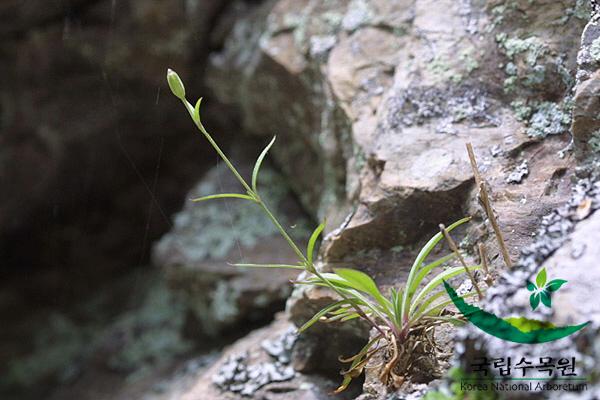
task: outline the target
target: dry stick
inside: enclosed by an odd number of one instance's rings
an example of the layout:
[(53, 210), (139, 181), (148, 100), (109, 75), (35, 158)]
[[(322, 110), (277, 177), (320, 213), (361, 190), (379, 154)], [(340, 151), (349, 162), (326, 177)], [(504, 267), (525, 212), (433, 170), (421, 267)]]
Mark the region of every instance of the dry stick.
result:
[(509, 269), (512, 268), (512, 263), (503, 237), (493, 211), (485, 185), (479, 172), (475, 155), (471, 143), (467, 143), (466, 145), (471, 165), (479, 191), (480, 197), (484, 205), (485, 211), (491, 223), (503, 256), (505, 263)]
[(478, 245), (479, 253), (482, 265), (485, 273), (485, 277), (484, 280), (489, 288), (493, 285), (493, 279), (489, 271), (486, 252), (485, 247), (483, 243), (479, 243)]
[(479, 301), (483, 299), (482, 293), (473, 275), (469, 269), (464, 259), (460, 253), (456, 244), (448, 232), (443, 224), (440, 224), (439, 227), (449, 245), (450, 249), (454, 252), (461, 263), (473, 284), (479, 297)]

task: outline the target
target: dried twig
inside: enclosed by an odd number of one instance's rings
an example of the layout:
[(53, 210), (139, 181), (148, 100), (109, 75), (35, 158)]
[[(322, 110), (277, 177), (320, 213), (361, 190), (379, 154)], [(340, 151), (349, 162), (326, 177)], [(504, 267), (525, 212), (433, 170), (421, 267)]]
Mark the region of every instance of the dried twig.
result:
[(439, 225), (440, 230), (443, 234), (450, 248), (456, 255), (460, 262), (463, 266), (478, 294), (479, 300), (483, 300), (483, 295), (473, 275), (469, 269), (464, 259), (460, 253), (456, 244), (448, 232), (443, 224)]
[(484, 244), (479, 242), (478, 246), (481, 263), (483, 267), (485, 274), (484, 280), (489, 288), (492, 286), (494, 282), (489, 270), (487, 259), (487, 256)]
[(504, 240), (491, 205), (484, 181), (482, 179), (478, 169), (477, 163), (471, 143), (467, 143), (466, 145), (471, 165), (475, 178), (476, 183), (479, 189), (480, 198), (483, 203), (485, 211), (494, 231), (506, 265), (509, 269), (512, 268), (512, 263)]

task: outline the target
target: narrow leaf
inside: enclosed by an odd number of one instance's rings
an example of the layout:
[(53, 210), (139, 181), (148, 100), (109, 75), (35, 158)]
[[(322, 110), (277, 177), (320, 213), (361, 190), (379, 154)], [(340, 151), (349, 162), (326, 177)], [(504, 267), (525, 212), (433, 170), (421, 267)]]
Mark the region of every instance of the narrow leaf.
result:
[(342, 314), (349, 313), (353, 312), (353, 309), (346, 306), (341, 306), (343, 307), (340, 307), (336, 310), (330, 312), (329, 314), (334, 315), (338, 315)]
[(335, 269), (335, 273), (344, 279), (355, 289), (368, 294), (378, 301), (382, 306), (387, 307), (389, 301), (382, 295), (373, 279), (368, 275), (363, 272), (357, 270), (344, 268)]
[(200, 123), (200, 107), (203, 99), (202, 97), (198, 99), (194, 108), (193, 119), (195, 122)]
[(341, 322), (345, 322), (354, 319), (358, 318), (361, 316), (357, 313), (350, 313), (352, 314), (347, 314), (343, 319), (342, 317)]
[(538, 288), (530, 281), (527, 281), (527, 289), (530, 291), (534, 291)]
[(314, 248), (317, 240), (320, 235), (324, 229), (325, 227), (326, 221), (325, 221), (319, 225), (313, 232), (309, 240), (307, 247), (307, 259), (310, 266), (313, 262), (313, 258)]
[(254, 166), (253, 172), (252, 175), (252, 188), (256, 193), (257, 191), (257, 181), (259, 172), (261, 165), (269, 150), (274, 143), (276, 139), (276, 136), (274, 136), (270, 143), (266, 146), (259, 156)]
[(566, 280), (558, 279), (554, 279), (549, 282), (545, 288), (546, 291), (551, 292), (555, 292), (564, 284), (568, 282)]
[(295, 282), (295, 284), (306, 284), (324, 287), (334, 286), (336, 290), (346, 295), (353, 304), (360, 305), (366, 307), (365, 313), (368, 314), (372, 312), (382, 319), (386, 320), (390, 318), (391, 311), (378, 303), (374, 303), (359, 291), (353, 288), (349, 281), (333, 273), (321, 273), (320, 275), (323, 280), (318, 277), (310, 277), (302, 281)]
[(456, 255), (455, 253), (451, 253), (421, 268), (418, 275), (414, 278), (410, 288), (410, 295), (414, 294), (418, 287), (429, 273), (434, 269), (439, 266), (453, 259)]
[[(332, 317), (327, 318), (324, 322), (328, 323), (332, 322), (339, 321), (343, 322), (360, 316), (359, 314), (350, 312), (351, 313), (344, 313), (336, 315)], [(357, 315), (354, 318), (353, 315)]]
[(235, 193), (228, 193), (226, 194), (219, 194), (206, 196), (198, 198), (192, 199), (193, 202), (198, 202), (215, 199), (232, 198), (242, 199), (247, 200), (254, 201), (254, 199), (248, 195)]
[(298, 331), (301, 332), (305, 331), (307, 329), (311, 326), (318, 321), (328, 313), (336, 308), (341, 306), (347, 303), (346, 299), (340, 301), (336, 302), (329, 305), (324, 308), (318, 312), (308, 321), (300, 327)]
[[(442, 284), (444, 280), (448, 280), (451, 278), (461, 274), (465, 272), (465, 268), (461, 266), (459, 267), (454, 267), (444, 271), (435, 276), (414, 298), (414, 303), (417, 304), (424, 300), (426, 296), (434, 290), (438, 286)], [(481, 265), (467, 267), (469, 271), (473, 271), (482, 269)]]
[[(413, 282), (424, 261), (436, 245), (442, 240), (443, 236), (442, 232), (439, 232), (432, 237), (420, 251), (412, 266), (405, 286), (409, 288), (413, 286)], [(402, 316), (407, 317), (409, 304), (413, 293), (410, 293), (410, 290), (405, 290), (402, 302)], [(447, 232), (450, 232), (457, 227), (471, 220), (469, 216), (454, 223), (447, 227)]]
[(320, 285), (327, 286), (326, 282), (323, 281), (326, 280), (337, 288), (342, 289), (351, 289), (347, 281), (336, 274), (332, 273), (321, 273), (320, 276), (325, 280), (321, 280), (319, 277), (313, 276), (308, 277), (303, 281), (299, 281), (295, 283), (301, 284), (305, 284)]
[(393, 317), (394, 315), (393, 321), (396, 326), (399, 327), (401, 326), (401, 317), (402, 295), (402, 289), (398, 290), (394, 288), (391, 288), (391, 294), (390, 296), (393, 309)]
[[(453, 303), (451, 299), (439, 302), (431, 306), (424, 311), (415, 313), (415, 317), (411, 319), (411, 323), (414, 325), (420, 318), (425, 317), (431, 317), (438, 316), (445, 308)], [(479, 294), (475, 290), (462, 296), (464, 298), (474, 297)], [(447, 292), (443, 291), (439, 293), (445, 294)]]
[(445, 294), (445, 291), (439, 291), (431, 295), (425, 300), (424, 300), (418, 304), (413, 302), (411, 305), (409, 312), (409, 316), (421, 314), (423, 310), (424, 310), (437, 299)]
[(340, 291), (347, 295), (354, 303), (361, 305), (367, 308), (367, 309), (363, 311), (367, 314), (371, 314), (372, 313), (376, 315), (380, 318), (385, 321), (393, 317), (390, 308), (385, 305), (378, 302), (374, 303), (368, 298), (359, 291), (354, 289), (340, 289)]
[(538, 288), (543, 288), (545, 285), (547, 277), (546, 270), (544, 267), (537, 275), (536, 278), (536, 283)]

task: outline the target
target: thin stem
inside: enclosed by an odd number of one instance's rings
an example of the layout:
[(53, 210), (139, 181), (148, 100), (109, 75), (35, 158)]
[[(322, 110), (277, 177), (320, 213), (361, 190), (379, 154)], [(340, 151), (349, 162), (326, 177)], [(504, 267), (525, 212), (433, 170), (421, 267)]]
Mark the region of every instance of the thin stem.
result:
[(484, 244), (479, 242), (478, 247), (478, 248), (482, 265), (485, 273), (485, 277), (484, 280), (489, 288), (490, 287), (491, 287), (494, 283), (488, 267), (487, 256)]
[(225, 154), (204, 127), (202, 123), (194, 118), (194, 109), (192, 105), (186, 100), (182, 98), (182, 101), (195, 124), (201, 132), (206, 138), (231, 171), (242, 185), (253, 198), (255, 194), (251, 188), (233, 165)]
[(272, 222), (289, 245), (296, 254), (301, 261), (306, 265), (308, 261), (306, 257), (299, 248), (293, 240), (288, 234), (283, 227), (262, 200), (258, 194), (255, 194), (255, 198), (257, 203), (263, 210), (267, 216)]
[(481, 177), (471, 142), (466, 144), (466, 145), (471, 165), (479, 192), (480, 197), (484, 205), (484, 209), (491, 223), (503, 256), (505, 263), (510, 270), (512, 267), (512, 263), (501, 231), (492, 208), (487, 191), (485, 187), (485, 184)]
[(448, 232), (443, 224), (440, 224), (439, 227), (452, 251), (454, 252), (464, 268), (466, 272), (473, 284), (478, 294), (479, 300), (483, 299), (482, 293), (473, 275), (469, 269), (464, 259), (460, 253), (456, 244)]

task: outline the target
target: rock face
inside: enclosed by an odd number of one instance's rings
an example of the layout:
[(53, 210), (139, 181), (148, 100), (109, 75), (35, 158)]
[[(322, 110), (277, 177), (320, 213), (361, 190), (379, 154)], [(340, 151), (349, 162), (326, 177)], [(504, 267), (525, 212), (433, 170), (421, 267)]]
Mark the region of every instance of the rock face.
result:
[[(463, 143), (472, 142), (490, 176), (505, 175), (509, 181), (493, 185), (501, 199), (512, 198), (502, 209), (512, 209), (515, 201), (527, 202), (528, 189), (521, 190), (509, 173), (530, 156), (546, 153), (545, 160), (538, 162), (543, 172), (533, 179), (550, 182), (543, 203), (546, 212), (556, 204), (555, 192), (566, 193), (560, 182), (570, 161), (547, 154), (568, 144), (565, 138), (545, 140), (548, 146), (537, 144), (541, 138), (566, 132), (570, 125), (569, 94), (574, 84), (576, 49), (572, 44), (577, 42), (584, 24), (583, 9), (558, 2), (540, 13), (536, 2), (515, 2), (508, 5), (499, 2), (451, 3), (432, 8), (427, 1), (405, 2), (354, 1), (350, 2), (268, 2), (240, 22), (226, 43), (225, 50), (213, 57), (208, 81), (222, 101), (239, 105), (246, 129), (259, 135), (280, 132), (280, 143), (290, 144), (272, 149), (286, 174), (294, 177), (293, 186), (307, 208), (319, 217), (326, 215), (335, 228), (348, 216), (343, 228), (328, 238), (323, 256), (332, 263), (362, 251), (411, 245), (442, 221), (447, 222), (463, 214), (471, 190), (472, 176)], [(514, 244), (519, 246), (531, 232), (529, 223)], [(549, 20), (556, 28), (548, 30)]]
[(573, 122), (572, 129), (574, 142), (579, 156), (584, 158), (591, 153), (596, 155), (600, 150), (600, 123), (599, 119), (600, 103), (599, 97), (600, 89), (600, 74), (598, 70), (600, 63), (600, 26), (597, 19), (593, 19), (586, 27), (583, 32), (581, 42), (581, 48), (578, 55), (578, 83), (574, 100)]
[[(318, 400), (331, 398), (330, 394), (337, 382), (317, 376), (308, 376), (297, 373), (289, 366), (289, 351), (293, 346), (293, 340), (290, 340), (290, 330), (294, 327), (281, 314), (278, 319), (268, 327), (255, 331), (226, 349), (221, 357), (197, 379), (195, 384), (179, 397), (183, 400), (206, 399), (226, 399), (230, 400), (250, 398), (280, 400), (294, 399), (305, 400)], [(357, 395), (356, 388), (352, 388), (344, 395), (339, 396), (340, 399), (351, 399)]]
[[(579, 40), (590, 13), (584, 2), (504, 1), (389, 1), (365, 0), (320, 2), (278, 0), (258, 6), (239, 21), (226, 42), (224, 50), (212, 57), (207, 80), (221, 101), (238, 107), (246, 130), (257, 135), (280, 134), (273, 153), (305, 207), (317, 217), (328, 216), (329, 227), (321, 251), (324, 270), (343, 263), (368, 271), (382, 286), (401, 285), (418, 244), (441, 223), (448, 223), (468, 213), (476, 217), (467, 232), (465, 248), (480, 240), (487, 242), (494, 265), (501, 266), (499, 254), (491, 239), (489, 226), (477, 202), (465, 142), (472, 142), (482, 171), (491, 188), (492, 199), (514, 261), (522, 247), (530, 244), (541, 217), (567, 200), (576, 160), (568, 150)], [(306, 298), (319, 304), (321, 295), (306, 293), (287, 303), (293, 316), (297, 300), (306, 307)]]
[[(486, 243), (493, 268), (498, 275), (505, 269), (477, 197), (465, 143), (472, 142), (513, 261), (526, 249), (518, 265), (500, 279), (487, 297), (494, 312), (501, 314), (509, 307), (530, 316), (523, 282), (541, 267), (570, 281), (554, 300), (560, 311), (545, 315), (558, 325), (588, 319), (593, 322), (577, 341), (537, 348), (532, 354), (577, 352), (586, 373), (597, 370), (598, 308), (592, 303), (598, 199), (595, 165), (600, 147), (599, 95), (600, 29), (584, 1), (510, 0), (308, 0), (145, 2), (137, 1), (76, 0), (67, 11), (55, 1), (38, 13), (40, 1), (2, 3), (0, 36), (7, 38), (0, 51), (15, 64), (2, 64), (0, 162), (0, 218), (2, 249), (16, 266), (29, 263), (32, 257), (75, 266), (85, 260), (118, 268), (111, 257), (117, 253), (124, 263), (139, 262), (144, 247), (166, 227), (151, 223), (157, 217), (165, 220), (181, 199), (178, 195), (216, 159), (206, 144), (192, 135), (192, 127), (177, 102), (161, 101), (165, 66), (173, 66), (184, 76), (197, 72), (190, 87), (205, 84), (228, 109), (206, 107), (203, 112), (227, 145), (232, 135), (230, 115), (240, 116), (242, 128), (262, 144), (277, 134), (272, 167), (265, 166), (260, 183), (264, 196), (300, 240), (306, 240), (305, 219), (329, 219), (319, 258), (319, 267), (325, 271), (343, 265), (367, 271), (383, 289), (401, 286), (420, 246), (439, 226), (471, 214), (474, 222), (460, 232), (462, 248), (475, 260), (474, 243)], [(153, 247), (153, 263), (163, 270), (172, 291), (183, 295), (186, 315), (169, 332), (180, 329), (195, 340), (269, 320), (290, 294), (292, 273), (237, 269), (226, 263), (295, 263), (294, 255), (267, 219), (249, 203), (219, 202), (186, 205), (175, 217), (171, 230)], [(290, 334), (290, 321), (299, 326), (334, 298), (326, 290), (302, 288), (288, 298), (286, 316), (233, 344), (214, 364), (196, 375), (194, 384), (176, 394), (178, 398), (240, 399), (246, 396), (268, 399), (325, 399), (336, 384), (321, 376), (339, 370), (338, 356), (352, 355), (370, 337), (368, 328), (360, 324), (317, 325), (297, 338)], [(521, 351), (467, 329), (457, 335), (458, 362), (467, 363), (477, 354), (494, 355), (499, 348)], [(186, 198), (240, 190), (222, 164), (207, 172)], [(406, 397), (407, 392), (392, 394), (377, 384), (376, 369), (368, 370), (362, 400)], [(260, 148), (242, 142), (233, 152), (246, 177)], [(53, 238), (38, 255), (23, 251), (22, 238), (41, 243)], [(206, 74), (201, 56), (213, 48)], [(39, 222), (39, 232), (22, 229), (31, 221)], [(80, 232), (87, 233), (77, 247), (69, 245)], [(412, 387), (412, 397), (420, 397), (426, 387)], [(179, 355), (179, 331), (171, 350)], [(84, 207), (71, 199), (89, 198)]]
[[(292, 288), (290, 281), (297, 276), (297, 271), (283, 270), (245, 269), (228, 265), (235, 263), (297, 264), (296, 256), (260, 208), (254, 204), (240, 200), (225, 201), (215, 200), (199, 203), (188, 202), (183, 210), (175, 216), (173, 229), (158, 242), (154, 250), (154, 263), (163, 269), (172, 288), (184, 293), (189, 311), (191, 326), (197, 328), (192, 332), (197, 338), (207, 334), (214, 336), (236, 325), (268, 320), (276, 309), (281, 309)], [(296, 225), (292, 233), (301, 240), (306, 237), (307, 225), (297, 204), (291, 199), (284, 180), (274, 170), (264, 166), (259, 177), (261, 196), (267, 200), (276, 214), (285, 216), (283, 223), (287, 226)], [(225, 165), (212, 168), (188, 195), (188, 199), (214, 194), (240, 192), (240, 185)], [(252, 165), (240, 162), (242, 174), (250, 173)]]

